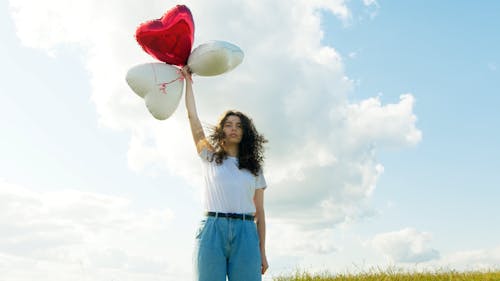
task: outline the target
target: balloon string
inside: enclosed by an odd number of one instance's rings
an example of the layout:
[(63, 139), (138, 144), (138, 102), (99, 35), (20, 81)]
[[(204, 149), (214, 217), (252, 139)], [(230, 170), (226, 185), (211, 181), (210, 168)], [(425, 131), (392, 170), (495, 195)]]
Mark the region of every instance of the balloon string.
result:
[(167, 94), (166, 88), (167, 86), (168, 85), (175, 82), (179, 80), (184, 80), (184, 78), (181, 74), (180, 70), (177, 70), (177, 74), (180, 76), (168, 82), (158, 83), (157, 74), (156, 75), (156, 70), (153, 64), (151, 64), (153, 71), (155, 82), (156, 85), (159, 86), (159, 91), (163, 93), (163, 94)]
[(162, 93), (167, 94), (166, 89), (167, 85), (177, 81), (179, 80), (183, 80), (185, 78), (181, 77), (179, 77), (175, 79), (168, 82), (161, 83), (157, 83), (157, 84), (159, 87), (159, 89)]

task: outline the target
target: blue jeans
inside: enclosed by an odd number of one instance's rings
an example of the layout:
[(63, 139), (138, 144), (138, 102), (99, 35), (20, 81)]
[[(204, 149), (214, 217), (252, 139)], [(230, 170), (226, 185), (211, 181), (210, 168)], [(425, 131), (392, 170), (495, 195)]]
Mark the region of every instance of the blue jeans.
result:
[(257, 230), (255, 222), (246, 220), (217, 217), (206, 217), (201, 222), (197, 232), (193, 258), (195, 281), (225, 281), (227, 276), (229, 281), (261, 281), (261, 257)]

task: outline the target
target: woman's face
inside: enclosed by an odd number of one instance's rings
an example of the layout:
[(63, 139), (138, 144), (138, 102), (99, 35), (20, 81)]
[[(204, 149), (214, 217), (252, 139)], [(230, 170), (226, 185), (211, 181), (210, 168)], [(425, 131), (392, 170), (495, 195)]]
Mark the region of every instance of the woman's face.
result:
[(235, 115), (231, 115), (226, 118), (226, 119), (223, 125), (224, 139), (225, 143), (228, 144), (239, 144), (241, 141), (243, 135), (243, 131), (241, 121), (239, 117)]

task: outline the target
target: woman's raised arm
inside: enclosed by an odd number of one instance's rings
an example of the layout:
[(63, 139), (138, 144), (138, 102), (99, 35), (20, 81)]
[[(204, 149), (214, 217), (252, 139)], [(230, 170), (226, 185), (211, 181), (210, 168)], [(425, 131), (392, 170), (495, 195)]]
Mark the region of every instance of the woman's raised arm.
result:
[(211, 149), (211, 147), (207, 141), (200, 121), (198, 117), (192, 86), (192, 78), (191, 73), (187, 65), (180, 70), (185, 79), (186, 83), (185, 102), (191, 129), (194, 142), (196, 146), (198, 154), (202, 151), (204, 147)]

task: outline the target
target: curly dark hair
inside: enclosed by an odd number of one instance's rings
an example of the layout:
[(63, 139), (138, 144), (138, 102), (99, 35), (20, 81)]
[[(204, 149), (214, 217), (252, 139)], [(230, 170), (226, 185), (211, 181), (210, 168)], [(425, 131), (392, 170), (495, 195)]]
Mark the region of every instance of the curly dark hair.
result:
[(223, 160), (227, 158), (227, 152), (223, 150), (222, 142), (224, 138), (223, 126), (229, 116), (236, 116), (240, 118), (243, 133), (241, 141), (239, 144), (238, 159), (239, 165), (239, 169), (248, 169), (253, 175), (257, 176), (262, 167), (264, 158), (264, 149), (263, 144), (268, 142), (263, 135), (259, 134), (256, 129), (251, 118), (248, 117), (241, 112), (233, 110), (229, 110), (224, 112), (217, 125), (211, 129), (211, 133), (208, 138), (209, 142), (211, 143), (215, 150), (211, 161), (215, 160), (217, 164), (221, 164)]

